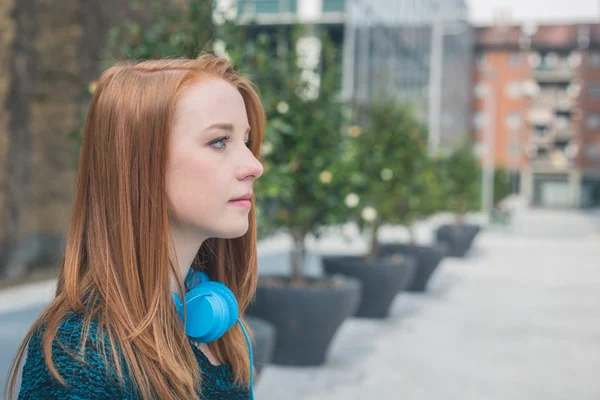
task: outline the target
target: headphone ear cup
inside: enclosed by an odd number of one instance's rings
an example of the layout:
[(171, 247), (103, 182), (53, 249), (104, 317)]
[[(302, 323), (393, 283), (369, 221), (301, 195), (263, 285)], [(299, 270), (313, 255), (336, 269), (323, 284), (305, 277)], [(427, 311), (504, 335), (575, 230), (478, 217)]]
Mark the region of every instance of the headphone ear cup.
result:
[(230, 314), (228, 306), (222, 296), (216, 293), (211, 288), (211, 299), (213, 302), (213, 307), (214, 315), (211, 326), (211, 330), (205, 334), (201, 341), (207, 343), (217, 340), (229, 329), (228, 324)]
[(212, 281), (202, 284), (211, 290), (221, 298), (225, 303), (228, 313), (226, 320), (227, 324), (227, 330), (234, 326), (238, 318), (239, 314), (239, 308), (238, 303), (232, 291), (227, 287), (221, 283)]
[[(200, 341), (204, 342), (206, 337), (213, 336), (213, 333), (220, 328), (222, 316), (222, 302), (217, 299), (212, 292), (208, 291), (203, 287), (198, 287), (186, 293), (185, 301), (187, 317), (185, 320), (185, 330), (187, 335)], [(180, 313), (183, 319), (183, 309)]]

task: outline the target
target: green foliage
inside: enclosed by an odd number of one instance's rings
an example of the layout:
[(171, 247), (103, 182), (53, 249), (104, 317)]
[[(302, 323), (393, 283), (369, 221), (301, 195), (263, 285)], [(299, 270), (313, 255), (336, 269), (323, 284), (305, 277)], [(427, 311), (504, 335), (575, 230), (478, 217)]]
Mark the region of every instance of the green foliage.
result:
[[(120, 24), (109, 30), (106, 52), (107, 63), (102, 69), (112, 66), (115, 60), (129, 60), (140, 61), (150, 59), (181, 57), (193, 58), (203, 51), (212, 51), (216, 37), (229, 35), (231, 39), (236, 38), (235, 34), (243, 29), (234, 28), (235, 24), (232, 20), (228, 20), (221, 15), (223, 24), (216, 26), (213, 21), (213, 1), (191, 0), (182, 5), (175, 5), (165, 0), (158, 0), (152, 12), (154, 18), (150, 23), (134, 19), (126, 19)], [(81, 120), (81, 127), (70, 132), (68, 137), (73, 141), (74, 149), (79, 154), (81, 143), (81, 135), (86, 116), (84, 111)], [(90, 82), (88, 86), (83, 88), (86, 99), (89, 100), (94, 91), (95, 82)], [(141, 6), (133, 0), (130, 4), (130, 9), (137, 10)]]
[[(304, 79), (306, 73), (299, 65), (299, 56), (295, 49), (300, 39), (308, 33), (299, 26), (294, 29), (291, 37), (260, 34), (256, 42), (246, 55), (247, 68), (259, 89), (268, 120), (268, 124), (262, 149), (262, 161), (266, 171), (256, 184), (257, 199), (263, 215), (261, 223), (267, 224), (270, 231), (282, 229), (292, 232), (295, 236), (303, 238), (309, 232), (318, 235), (320, 228), (335, 219), (335, 214), (343, 211), (341, 192), (345, 182), (343, 170), (340, 166), (340, 156), (344, 150), (344, 140), (341, 134), (342, 118), (341, 105), (338, 100), (341, 79), (339, 63), (334, 61), (338, 51), (325, 35), (318, 35), (321, 43), (321, 60), (318, 67), (319, 84), (317, 96), (308, 96), (312, 86)], [(278, 40), (289, 44), (284, 52), (275, 52)]]
[(467, 143), (457, 148), (440, 161), (443, 177), (446, 195), (449, 201), (448, 206), (459, 218), (467, 212), (475, 210), (479, 207), (481, 184), (480, 186), (481, 169), (479, 160), (472, 150), (471, 146)]
[[(426, 144), (422, 135), (423, 128), (416, 118), (412, 107), (406, 104), (400, 104), (392, 100), (376, 102), (369, 111), (364, 131), (353, 141), (351, 147), (354, 173), (351, 179), (351, 189), (360, 197), (361, 205), (355, 217), (360, 229), (364, 229), (372, 223), (377, 226), (386, 223), (405, 223), (408, 210), (414, 206), (413, 191), (418, 192), (421, 188), (414, 178), (418, 167), (424, 161)], [(365, 221), (363, 209), (370, 206), (377, 212), (377, 218), (373, 221)], [(411, 181), (412, 185), (406, 183)]]
[(403, 191), (402, 202), (400, 206), (402, 219), (401, 223), (409, 227), (419, 219), (428, 217), (446, 208), (447, 198), (444, 191), (442, 170), (439, 167), (437, 160), (424, 153), (420, 153), (418, 160), (415, 166), (415, 171), (405, 183), (405, 187)]
[(494, 171), (494, 204), (499, 203), (511, 194), (511, 177), (510, 173), (507, 169), (500, 167), (496, 167)]
[(217, 29), (213, 22), (213, 1), (192, 0), (183, 5), (173, 5), (169, 2), (160, 1), (153, 11), (154, 17), (153, 22), (149, 24), (136, 20), (128, 19), (110, 30), (108, 40), (108, 48), (113, 55), (119, 59), (126, 59), (139, 61), (143, 60), (176, 57), (194, 58), (202, 51), (212, 51), (213, 42), (217, 36)]

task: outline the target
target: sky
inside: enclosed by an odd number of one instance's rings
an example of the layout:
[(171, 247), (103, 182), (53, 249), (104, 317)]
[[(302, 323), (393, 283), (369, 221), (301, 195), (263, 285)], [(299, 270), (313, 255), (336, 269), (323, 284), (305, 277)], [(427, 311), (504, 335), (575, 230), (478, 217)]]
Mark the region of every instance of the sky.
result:
[(537, 22), (600, 22), (600, 0), (466, 0), (469, 8), (470, 20), (477, 25), (489, 24), (493, 21), (493, 17), (496, 10), (510, 10), (513, 21), (518, 22), (530, 21)]

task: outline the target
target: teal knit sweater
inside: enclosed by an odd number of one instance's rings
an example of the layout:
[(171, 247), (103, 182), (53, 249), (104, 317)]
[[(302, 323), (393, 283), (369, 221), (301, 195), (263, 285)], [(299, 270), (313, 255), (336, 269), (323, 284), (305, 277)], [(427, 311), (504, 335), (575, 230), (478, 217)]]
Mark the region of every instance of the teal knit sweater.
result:
[[(18, 400), (36, 399), (53, 400), (131, 400), (141, 398), (134, 390), (129, 377), (125, 376), (125, 386), (118, 382), (116, 372), (104, 363), (97, 339), (97, 326), (92, 323), (86, 345), (84, 362), (73, 357), (73, 353), (77, 354), (77, 350), (80, 344), (83, 321), (83, 316), (79, 314), (71, 314), (59, 328), (52, 349), (53, 361), (60, 375), (67, 383), (66, 387), (60, 384), (49, 371), (44, 361), (41, 331), (34, 334), (29, 342), (26, 361), (23, 368), (22, 382)], [(251, 397), (247, 388), (238, 386), (233, 383), (233, 374), (230, 366), (226, 365), (214, 366), (200, 350), (191, 345), (202, 373), (202, 395), (197, 399), (208, 400), (246, 400)]]

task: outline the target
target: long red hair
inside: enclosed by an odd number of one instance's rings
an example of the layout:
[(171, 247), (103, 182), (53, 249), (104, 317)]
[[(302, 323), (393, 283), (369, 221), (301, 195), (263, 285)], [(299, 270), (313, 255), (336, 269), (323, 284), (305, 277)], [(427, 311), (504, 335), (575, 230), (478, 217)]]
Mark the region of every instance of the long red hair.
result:
[[(194, 355), (174, 307), (170, 292), (170, 279), (178, 270), (169, 256), (169, 206), (165, 186), (167, 152), (174, 107), (183, 87), (199, 79), (214, 78), (223, 79), (239, 90), (245, 102), (252, 135), (252, 152), (258, 158), (265, 127), (265, 114), (257, 93), (250, 81), (237, 73), (227, 60), (205, 53), (196, 59), (151, 60), (138, 63), (119, 63), (102, 74), (90, 104), (84, 131), (72, 215), (67, 237), (64, 261), (60, 270), (55, 298), (40, 315), (24, 338), (13, 363), (5, 391), (10, 399), (14, 398), (18, 372), (29, 340), (38, 328), (45, 327), (42, 341), (46, 363), (53, 375), (63, 383), (52, 361), (52, 346), (58, 327), (70, 311), (85, 313), (84, 332), (88, 332), (92, 320), (96, 321), (100, 332), (108, 337), (116, 370), (122, 379), (126, 368), (143, 398), (178, 399), (194, 398), (201, 382), (201, 375)], [(226, 284), (236, 294), (241, 316), (254, 295), (257, 279), (255, 207), (250, 210), (248, 232), (238, 239), (209, 239), (200, 247), (196, 260), (200, 257), (210, 277)], [(236, 383), (249, 385), (249, 358), (245, 337), (237, 324), (220, 339), (208, 345), (218, 360), (231, 365)], [(118, 362), (122, 356), (125, 366)]]

